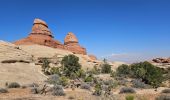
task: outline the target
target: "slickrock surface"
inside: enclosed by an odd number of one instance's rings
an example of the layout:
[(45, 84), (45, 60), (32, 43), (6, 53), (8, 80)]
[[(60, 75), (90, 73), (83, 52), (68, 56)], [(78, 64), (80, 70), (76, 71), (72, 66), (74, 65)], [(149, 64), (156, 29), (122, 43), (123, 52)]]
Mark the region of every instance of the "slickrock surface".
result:
[(16, 61), (17, 62), (21, 61), (25, 62), (23, 61), (27, 62), (31, 62), (32, 60), (32, 56), (26, 52), (25, 52), (19, 48), (19, 47), (14, 45), (14, 44), (2, 41), (0, 41), (0, 62), (11, 61)]

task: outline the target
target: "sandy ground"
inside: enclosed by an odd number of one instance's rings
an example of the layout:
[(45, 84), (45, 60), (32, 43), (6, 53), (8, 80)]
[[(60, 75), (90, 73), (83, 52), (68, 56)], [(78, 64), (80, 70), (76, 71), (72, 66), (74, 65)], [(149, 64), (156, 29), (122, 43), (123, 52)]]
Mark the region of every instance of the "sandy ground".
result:
[[(107, 99), (103, 97), (103, 99), (101, 97), (92, 95), (90, 91), (80, 89), (76, 89), (73, 91), (70, 89), (65, 90), (66, 96), (54, 96), (47, 94), (48, 95), (32, 94), (30, 93), (30, 89), (28, 88), (26, 89), (9, 89), (9, 93), (1, 93), (0, 96), (0, 100), (69, 100), (69, 97), (73, 97), (74, 99), (72, 100), (108, 100), (110, 99)], [(155, 98), (161, 94), (157, 93), (153, 93), (155, 94), (150, 93), (138, 94), (117, 94), (113, 93), (113, 96), (115, 98), (110, 100), (114, 100), (125, 100), (125, 97), (128, 95), (133, 95), (135, 98), (135, 100), (155, 100)]]

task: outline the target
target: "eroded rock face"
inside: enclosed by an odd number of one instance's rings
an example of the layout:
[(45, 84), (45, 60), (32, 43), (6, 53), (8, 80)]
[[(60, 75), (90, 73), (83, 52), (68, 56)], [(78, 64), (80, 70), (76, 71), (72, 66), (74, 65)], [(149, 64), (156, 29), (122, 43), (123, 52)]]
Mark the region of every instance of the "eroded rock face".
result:
[(79, 54), (86, 54), (86, 49), (82, 47), (78, 44), (78, 40), (75, 35), (71, 32), (69, 32), (65, 38), (64, 42), (64, 46), (65, 44), (66, 49), (74, 53)]
[(25, 38), (17, 41), (15, 42), (14, 43), (14, 44), (19, 45), (28, 45), (37, 44), (51, 47), (56, 48), (64, 49), (72, 52), (76, 54), (86, 54), (86, 49), (82, 47), (78, 44), (78, 40), (74, 34), (70, 32), (67, 35), (64, 41), (64, 44), (62, 44), (58, 41), (53, 39), (55, 37), (52, 34), (52, 33), (48, 27), (48, 26), (45, 22), (40, 19), (35, 19), (33, 25), (32, 30), (28, 37)]

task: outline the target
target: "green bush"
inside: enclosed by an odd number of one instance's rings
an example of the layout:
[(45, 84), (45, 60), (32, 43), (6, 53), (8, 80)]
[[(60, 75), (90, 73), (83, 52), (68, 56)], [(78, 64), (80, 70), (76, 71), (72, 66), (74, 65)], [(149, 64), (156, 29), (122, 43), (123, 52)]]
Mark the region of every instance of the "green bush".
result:
[(102, 88), (101, 84), (96, 84), (95, 86), (95, 90), (93, 94), (93, 95), (100, 96), (102, 93)]
[(8, 88), (20, 88), (20, 84), (16, 82), (13, 82), (8, 84)]
[(93, 77), (91, 76), (87, 76), (84, 80), (84, 82), (92, 82), (93, 81)]
[(106, 63), (105, 63), (101, 65), (101, 71), (102, 73), (106, 73), (107, 74), (111, 72), (111, 65), (110, 65)]
[(64, 86), (68, 85), (68, 81), (69, 81), (67, 77), (63, 76), (62, 75), (59, 79), (59, 84), (63, 86)]
[(124, 65), (124, 64), (118, 67), (116, 71), (116, 75), (118, 76), (122, 76), (120, 77), (124, 76), (133, 78), (142, 79), (142, 81), (146, 84), (152, 85), (152, 86), (156, 88), (156, 87), (160, 86), (163, 80), (163, 71), (162, 69), (155, 66), (148, 62), (141, 62), (139, 63), (135, 63), (129, 66), (128, 65)]
[(110, 77), (116, 77), (116, 72), (112, 70), (110, 73)]
[(76, 73), (77, 71), (81, 69), (81, 66), (79, 62), (79, 58), (77, 56), (73, 55), (69, 54), (71, 55), (64, 56), (64, 57), (61, 62), (61, 66), (62, 64), (64, 74), (68, 77), (70, 77), (72, 73)]
[(143, 62), (139, 63), (136, 63), (131, 65), (131, 70), (133, 74), (133, 75), (135, 78), (139, 78), (143, 80), (146, 84), (149, 84), (153, 86), (153, 87), (157, 87), (162, 83), (163, 79), (163, 73), (161, 69), (153, 65), (148, 62)]
[(116, 70), (116, 75), (121, 77), (122, 76), (129, 76), (131, 71), (130, 68), (131, 67), (125, 64), (123, 64), (119, 66)]
[(58, 67), (52, 67), (50, 70), (50, 74), (56, 74), (60, 75), (61, 73), (60, 72), (60, 68)]
[(126, 98), (126, 100), (134, 100), (134, 96), (130, 95), (128, 95), (124, 98)]
[(77, 77), (81, 78), (85, 78), (86, 76), (86, 74), (84, 70), (83, 69), (79, 69), (76, 73)]

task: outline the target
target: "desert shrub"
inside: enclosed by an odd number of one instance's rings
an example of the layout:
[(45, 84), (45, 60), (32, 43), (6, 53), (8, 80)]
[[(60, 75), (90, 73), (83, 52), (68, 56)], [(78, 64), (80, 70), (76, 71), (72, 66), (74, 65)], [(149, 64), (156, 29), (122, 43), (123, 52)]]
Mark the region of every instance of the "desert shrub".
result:
[(40, 93), (40, 89), (37, 88), (39, 87), (34, 87), (32, 88), (31, 89), (31, 93), (34, 94), (39, 94)]
[(44, 74), (48, 74), (50, 72), (48, 72), (50, 67), (49, 63), (50, 65), (50, 63), (48, 59), (46, 58), (42, 58), (44, 59), (41, 59), (42, 64), (41, 68), (42, 66), (42, 72), (43, 70)]
[(126, 100), (134, 100), (134, 96), (130, 95), (128, 95), (124, 98), (126, 98)]
[(132, 80), (132, 86), (135, 88), (147, 88), (147, 85), (143, 82), (140, 80), (135, 79), (137, 80)]
[(113, 80), (107, 80), (103, 81), (104, 85), (112, 85), (113, 84)]
[(129, 81), (125, 79), (121, 79), (123, 80), (119, 80), (118, 83), (120, 85), (126, 86)]
[(52, 89), (52, 95), (57, 96), (64, 96), (65, 94), (62, 86), (60, 85), (55, 85)]
[(72, 72), (69, 77), (69, 78), (73, 80), (77, 78), (78, 78), (77, 74), (73, 72)]
[(93, 78), (88, 76), (88, 77), (85, 78), (84, 82), (92, 82), (93, 80)]
[(91, 88), (89, 84), (85, 83), (82, 83), (80, 87), (82, 88), (80, 89), (85, 89), (90, 90), (90, 88)]
[(56, 74), (60, 75), (61, 73), (60, 72), (60, 68), (58, 67), (52, 67), (50, 70), (50, 74)]
[(136, 93), (134, 89), (133, 88), (123, 87), (125, 88), (121, 88), (120, 93), (119, 91), (120, 94), (125, 93)]
[(59, 85), (66, 86), (68, 84), (69, 80), (67, 77), (63, 76), (60, 77), (59, 75), (55, 74), (52, 75), (51, 74), (46, 82), (51, 83), (49, 84)]
[(4, 88), (0, 88), (0, 93), (8, 93), (8, 90)]
[(20, 84), (16, 82), (13, 82), (8, 84), (8, 88), (20, 88)]
[(86, 76), (86, 74), (84, 70), (83, 69), (79, 69), (76, 73), (77, 77), (81, 78), (85, 78)]
[(153, 86), (154, 87), (156, 87), (160, 86), (161, 82), (162, 84), (163, 78), (163, 73), (161, 69), (155, 66), (148, 62), (142, 62), (140, 63), (136, 63), (131, 65), (131, 70), (133, 74), (134, 77), (136, 78), (140, 78), (147, 84), (149, 84)]
[(93, 95), (100, 96), (102, 93), (102, 88), (101, 84), (96, 84), (94, 89), (96, 90), (94, 91)]
[(122, 76), (129, 76), (130, 74), (130, 67), (128, 65), (124, 64), (120, 65), (116, 70), (116, 75), (121, 77)]
[(163, 92), (161, 93), (170, 93), (170, 89), (165, 89), (161, 91)]
[(69, 54), (71, 55), (64, 56), (64, 57), (61, 62), (62, 67), (63, 65), (63, 70), (64, 74), (68, 77), (70, 77), (72, 73), (76, 73), (77, 71), (81, 69), (81, 66), (79, 62), (79, 58), (77, 56), (73, 55)]
[(115, 77), (116, 76), (116, 72), (112, 70), (110, 73), (110, 77)]
[(59, 84), (60, 80), (60, 79), (59, 75), (55, 74), (54, 75), (50, 75), (47, 81), (48, 83), (53, 84)]
[(109, 63), (105, 63), (101, 65), (101, 73), (106, 73), (106, 74), (111, 72), (111, 65), (107, 64)]
[(92, 82), (93, 80), (94, 79), (92, 74), (91, 74), (87, 76), (86, 76), (84, 80), (84, 82)]
[(160, 95), (160, 96), (155, 99), (157, 100), (170, 100), (170, 96), (168, 95)]
[(100, 74), (100, 70), (96, 65), (92, 68), (91, 73), (96, 75)]
[(68, 84), (68, 80), (69, 81), (67, 77), (63, 76), (62, 75), (59, 79), (59, 85), (66, 86)]

